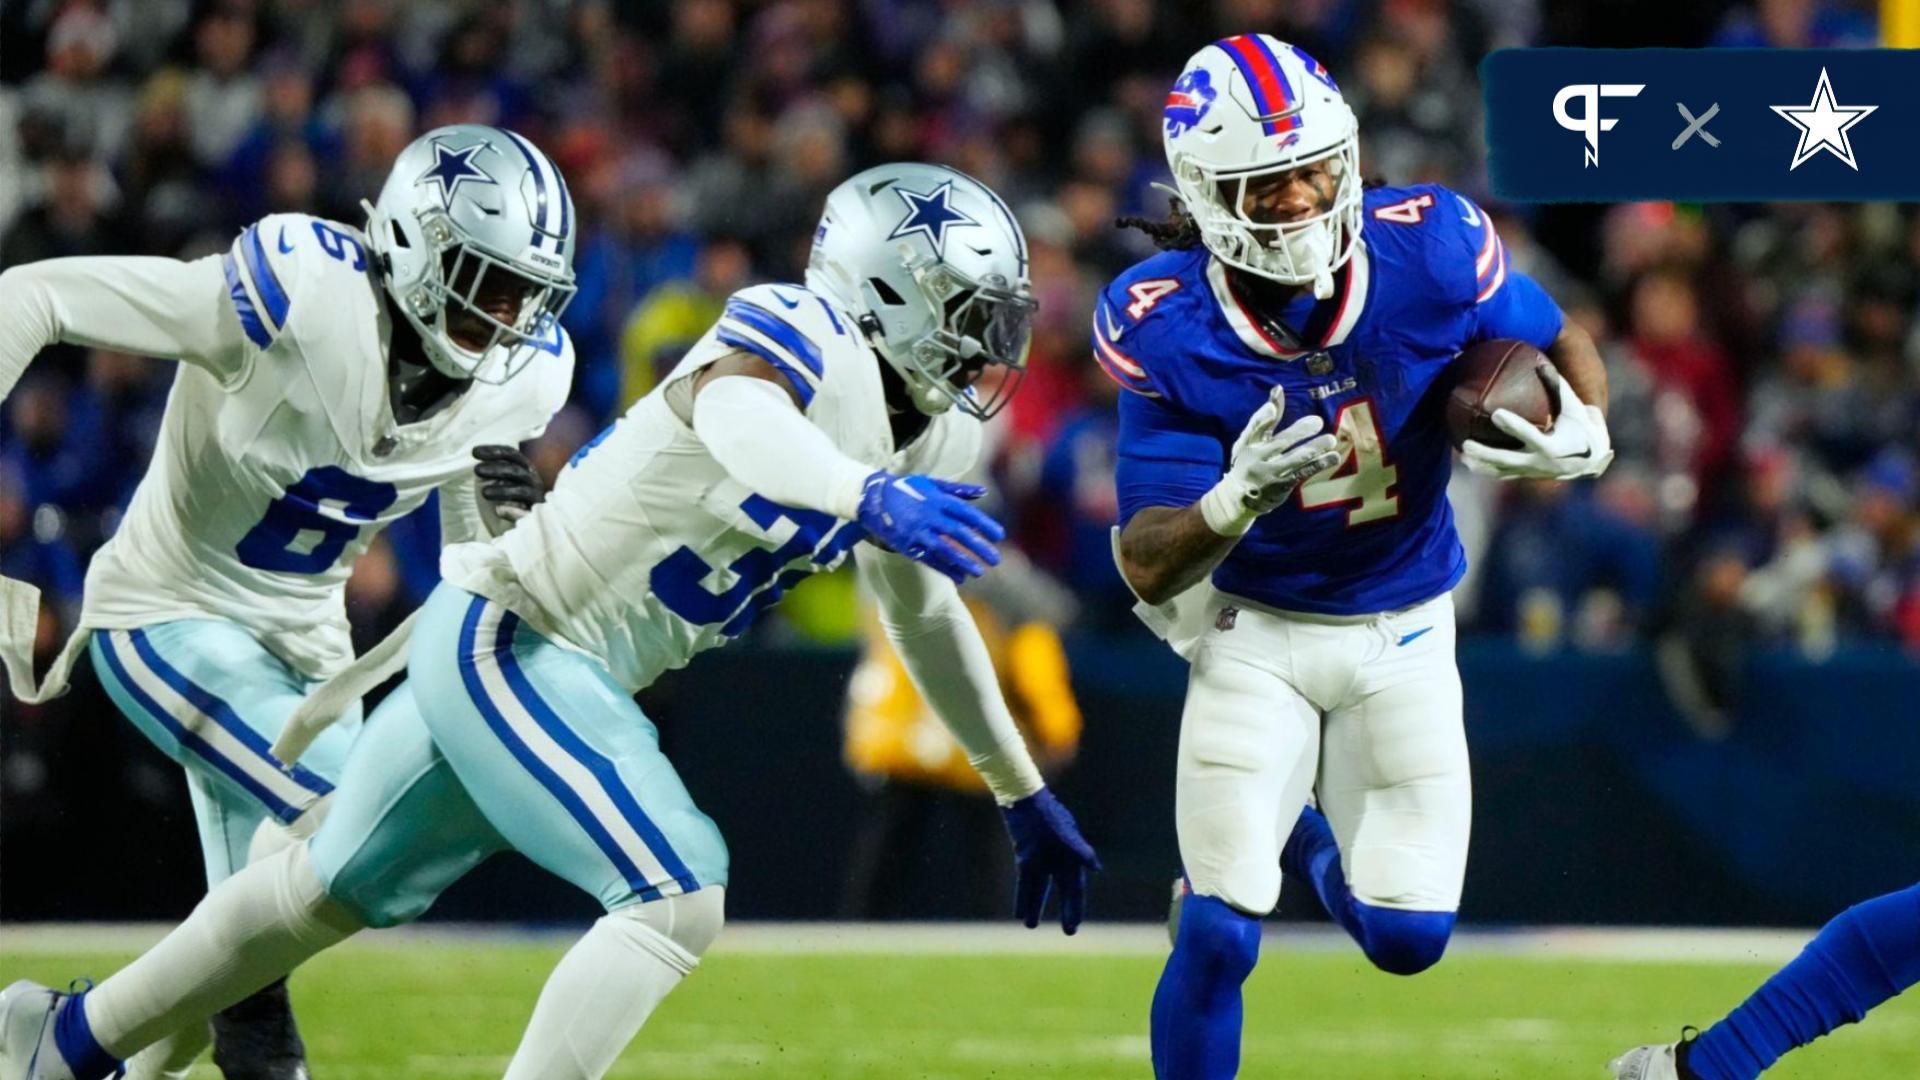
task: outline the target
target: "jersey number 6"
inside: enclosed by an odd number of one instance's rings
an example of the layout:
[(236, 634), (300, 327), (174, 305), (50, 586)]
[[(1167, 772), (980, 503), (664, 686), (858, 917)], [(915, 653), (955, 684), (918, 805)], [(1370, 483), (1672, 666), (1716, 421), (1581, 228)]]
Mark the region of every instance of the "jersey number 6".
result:
[[(350, 542), (358, 538), (361, 526), (372, 521), (398, 498), (394, 485), (367, 480), (330, 465), (311, 469), (268, 506), (264, 517), (237, 543), (235, 551), (243, 564), (254, 569), (302, 574), (319, 574), (332, 567)], [(318, 541), (304, 551), (295, 546), (302, 533), (320, 533)], [(339, 507), (329, 514), (328, 503)]]

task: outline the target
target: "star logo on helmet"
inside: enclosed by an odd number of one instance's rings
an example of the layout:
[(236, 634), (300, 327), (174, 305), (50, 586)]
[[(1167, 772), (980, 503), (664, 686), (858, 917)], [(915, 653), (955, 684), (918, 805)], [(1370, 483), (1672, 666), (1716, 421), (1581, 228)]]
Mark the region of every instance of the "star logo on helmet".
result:
[(444, 207), (449, 210), (461, 183), (468, 181), (493, 185), (498, 182), (473, 162), (473, 158), (482, 151), (491, 148), (485, 141), (463, 149), (452, 149), (437, 140), (431, 144), (435, 154), (435, 163), (416, 180), (416, 184), (432, 183), (439, 186)]
[(908, 208), (908, 212), (888, 236), (888, 240), (900, 238), (914, 232), (924, 233), (937, 254), (943, 257), (945, 232), (949, 227), (980, 226), (979, 222), (951, 205), (952, 193), (952, 180), (947, 180), (928, 193), (913, 192), (902, 187), (893, 188)]

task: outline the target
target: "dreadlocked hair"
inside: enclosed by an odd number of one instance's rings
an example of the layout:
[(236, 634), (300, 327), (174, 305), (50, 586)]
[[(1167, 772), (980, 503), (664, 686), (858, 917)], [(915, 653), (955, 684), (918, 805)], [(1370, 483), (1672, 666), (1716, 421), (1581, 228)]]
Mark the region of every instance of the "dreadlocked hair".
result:
[(1183, 200), (1177, 197), (1169, 197), (1169, 216), (1159, 221), (1137, 216), (1118, 217), (1114, 223), (1117, 228), (1134, 228), (1144, 232), (1160, 250), (1184, 250), (1200, 246), (1202, 238), (1197, 222), (1187, 211)]
[[(1187, 211), (1184, 201), (1178, 197), (1169, 197), (1169, 216), (1158, 221), (1138, 216), (1126, 216), (1117, 218), (1114, 223), (1117, 228), (1135, 228), (1146, 234), (1160, 250), (1186, 250), (1200, 246), (1203, 240), (1197, 221)], [(1363, 179), (1363, 191), (1387, 186), (1387, 182), (1377, 175)]]

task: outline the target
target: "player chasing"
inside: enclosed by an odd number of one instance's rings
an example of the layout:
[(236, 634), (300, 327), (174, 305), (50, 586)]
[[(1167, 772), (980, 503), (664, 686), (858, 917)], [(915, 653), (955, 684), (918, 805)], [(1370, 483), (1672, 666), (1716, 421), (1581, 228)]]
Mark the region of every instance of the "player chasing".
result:
[[(353, 751), (318, 834), (236, 874), (208, 896), (180, 928), (98, 988), (71, 997), (22, 981), (0, 995), (0, 1076), (38, 1080), (99, 1080), (120, 1057), (260, 987), (361, 928), (409, 921), (482, 858), (511, 847), (596, 897), (607, 910), (552, 973), (506, 1075), (511, 1080), (599, 1077), (720, 933), (729, 860), (715, 824), (693, 804), (631, 694), (704, 650), (736, 637), (800, 578), (855, 557), (905, 667), (1002, 804), (1019, 865), (1015, 913), (1033, 928), (1055, 889), (1063, 930), (1077, 929), (1094, 854), (1040, 777), (1004, 703), (982, 641), (953, 585), (996, 562), (1000, 526), (968, 503), (981, 489), (940, 479), (964, 473), (980, 447), (979, 423), (1008, 399), (1026, 358), (1032, 313), (1024, 236), (1004, 203), (979, 182), (946, 168), (905, 163), (864, 171), (829, 194), (804, 287), (779, 284), (742, 289), (670, 378), (580, 452), (545, 502), (497, 542), (449, 547), (441, 584), (417, 616), (405, 683), (378, 707)], [(312, 731), (302, 718), (277, 746), (291, 759)], [(384, 645), (341, 677), (349, 685), (369, 676)], [(973, 388), (991, 370), (993, 392)]]
[(1559, 413), (1547, 432), (1504, 410), (1494, 415), (1512, 448), (1468, 441), (1462, 449), (1470, 466), (1505, 478), (1597, 476), (1610, 462), (1604, 370), (1593, 344), (1531, 279), (1512, 271), (1490, 219), (1467, 199), (1439, 186), (1362, 189), (1355, 120), (1329, 73), (1301, 50), (1266, 35), (1242, 35), (1210, 44), (1191, 59), (1166, 100), (1164, 142), (1180, 196), (1169, 222), (1139, 222), (1165, 251), (1125, 272), (1103, 294), (1092, 322), (1095, 357), (1121, 387), (1116, 558), (1148, 621), (1193, 663), (1177, 758), (1176, 822), (1187, 892), (1151, 1014), (1153, 1067), (1160, 1078), (1222, 1078), (1238, 1071), (1243, 982), (1257, 961), (1261, 920), (1276, 904), (1283, 869), (1311, 881), (1329, 912), (1382, 971), (1412, 975), (1440, 960), (1455, 921), (1469, 843), (1470, 791), (1450, 593), (1465, 567), (1445, 493), (1451, 462), (1440, 394), (1427, 394), (1457, 354), (1475, 342), (1512, 337), (1546, 350)]
[(1920, 888), (1920, 884), (1855, 905), (1830, 921), (1792, 962), (1776, 973), (1729, 1015), (1696, 1037), (1690, 1028), (1677, 1043), (1636, 1047), (1609, 1064), (1614, 1080), (1754, 1080), (1786, 1054), (1846, 1024), (1860, 1022), (1870, 1010), (1920, 983)]
[[(42, 348), (60, 342), (180, 359), (154, 456), (119, 529), (90, 563), (80, 625), (42, 684), (35, 684), (31, 650), (37, 590), (0, 578), (6, 610), (28, 618), (0, 623), (0, 647), (16, 697), (35, 703), (60, 693), (83, 647), (116, 705), (146, 737), (186, 769), (210, 887), (241, 870), (256, 836), (312, 828), (360, 727), (358, 708), (318, 740), (299, 766), (284, 770), (267, 750), (307, 691), (353, 661), (343, 594), (351, 568), (378, 531), (438, 492), (445, 541), (481, 540), (507, 527), (542, 496), (538, 481), (516, 444), (540, 434), (568, 395), (574, 356), (556, 320), (574, 291), (572, 202), (555, 164), (518, 134), (467, 124), (430, 131), (400, 153), (364, 231), (300, 214), (274, 214), (249, 227), (226, 253), (189, 262), (147, 257), (65, 258), (18, 266), (0, 276), (0, 397)], [(258, 980), (251, 998), (212, 1016), (214, 1058), (229, 1080), (298, 1080), (306, 1075), (304, 1051), (283, 983)], [(128, 1067), (131, 1077), (183, 1076), (208, 1040), (204, 1015)]]

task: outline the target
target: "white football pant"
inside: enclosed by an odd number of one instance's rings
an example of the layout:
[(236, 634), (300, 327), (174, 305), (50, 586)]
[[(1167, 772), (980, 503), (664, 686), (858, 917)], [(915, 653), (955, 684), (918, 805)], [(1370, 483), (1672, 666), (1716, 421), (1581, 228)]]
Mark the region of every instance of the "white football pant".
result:
[(1458, 910), (1469, 840), (1471, 788), (1455, 648), (1454, 608), (1449, 594), (1398, 612), (1352, 618), (1283, 614), (1216, 592), (1215, 619), (1197, 644), (1182, 722), (1176, 785), (1176, 819), (1181, 855), (1192, 890), (1257, 916), (1270, 912), (1279, 898), (1281, 849), (1312, 791), (1335, 834), (1353, 896), (1374, 907), (1424, 911)]

